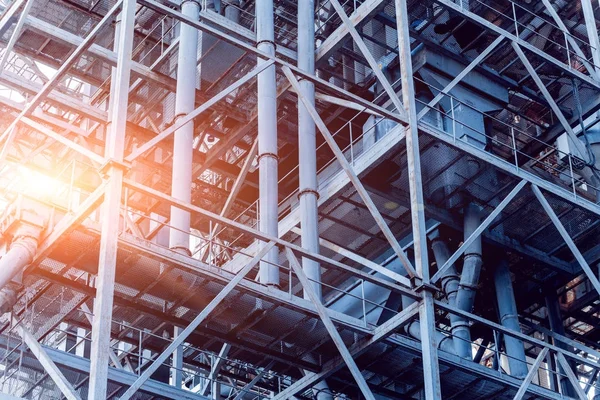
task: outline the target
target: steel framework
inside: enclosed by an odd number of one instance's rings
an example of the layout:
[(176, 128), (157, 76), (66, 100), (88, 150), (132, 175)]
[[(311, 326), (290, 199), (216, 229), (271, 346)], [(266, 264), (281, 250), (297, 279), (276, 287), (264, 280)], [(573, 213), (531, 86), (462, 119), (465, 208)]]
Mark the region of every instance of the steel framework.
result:
[(51, 399), (531, 399), (600, 399), (600, 158), (600, 41), (598, 37), (599, 2), (592, 0), (300, 0), (0, 0), (0, 205), (0, 391), (10, 398)]

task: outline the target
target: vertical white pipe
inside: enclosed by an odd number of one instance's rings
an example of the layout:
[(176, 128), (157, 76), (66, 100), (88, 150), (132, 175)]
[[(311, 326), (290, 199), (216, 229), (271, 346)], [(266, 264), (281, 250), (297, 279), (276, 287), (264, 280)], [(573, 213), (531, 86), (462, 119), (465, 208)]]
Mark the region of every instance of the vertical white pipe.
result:
[[(273, 236), (278, 236), (278, 168), (276, 76), (276, 70), (274, 64), (258, 74), (258, 149), (259, 171), (259, 227), (261, 231)], [(275, 56), (273, 0), (256, 0), (257, 47), (259, 51)], [(262, 260), (259, 271), (260, 283), (268, 285), (279, 285), (279, 270), (276, 265), (278, 261), (278, 250), (274, 247)], [(262, 58), (257, 63), (266, 62)]]
[[(501, 323), (506, 328), (520, 332), (521, 330), (518, 320), (518, 315), (512, 282), (509, 267), (506, 260), (501, 260), (497, 266), (495, 271), (494, 280), (498, 307)], [(504, 342), (507, 355), (511, 375), (521, 378), (525, 377), (528, 372), (523, 342), (516, 338), (509, 335), (504, 335)]]
[[(198, 33), (197, 29), (181, 22), (178, 59), (175, 113), (175, 120), (193, 111), (195, 104), (195, 93), (196, 89)], [(194, 124), (191, 122), (174, 132), (172, 183), (172, 197), (185, 202), (191, 203), (192, 167)], [(171, 207), (171, 225), (169, 245), (172, 248), (189, 254), (189, 243), (190, 213), (176, 207)], [(181, 12), (187, 17), (194, 20), (199, 20), (200, 4), (194, 0), (184, 0), (181, 6)]]
[[(304, 248), (315, 253), (319, 252), (317, 171), (316, 146), (316, 127), (308, 111), (301, 101), (298, 101), (298, 131), (299, 153), (299, 197), (301, 221), (301, 243)], [(309, 74), (314, 75), (315, 69), (315, 41), (314, 12), (315, 7), (314, 0), (298, 0), (298, 67)], [(323, 292), (320, 284), (321, 276), (319, 263), (303, 257), (302, 264), (305, 273), (312, 282), (313, 289), (320, 299)], [(314, 84), (303, 78), (300, 82), (301, 93), (311, 104), (315, 105), (315, 91)]]
[[(197, 61), (198, 33), (197, 29), (187, 24), (180, 23), (179, 42), (175, 112), (175, 120), (194, 110), (197, 72)], [(191, 202), (192, 172), (194, 129), (194, 123), (190, 122), (176, 131), (174, 135), (172, 182), (171, 194), (174, 198), (189, 203)], [(190, 255), (189, 242), (190, 221), (191, 221), (190, 213), (176, 207), (171, 207), (171, 214), (169, 242), (169, 248)], [(172, 361), (172, 382), (174, 386), (180, 387), (183, 379), (183, 349), (181, 345), (173, 354)], [(184, 0), (181, 6), (181, 12), (187, 17), (194, 20), (199, 20), (200, 4), (194, 0)], [(175, 337), (179, 335), (180, 329), (175, 327), (173, 333)]]
[[(465, 253), (459, 288), (456, 297), (456, 307), (464, 311), (471, 312), (473, 307), (477, 287), (482, 264), (482, 254), (481, 235), (467, 249)], [(454, 338), (454, 346), (458, 356), (468, 359), (472, 359), (472, 347), (469, 321), (461, 316), (457, 316), (452, 323), (452, 331)], [(467, 239), (477, 229), (481, 222), (481, 210), (477, 205), (471, 204), (465, 208), (464, 219), (464, 238)]]

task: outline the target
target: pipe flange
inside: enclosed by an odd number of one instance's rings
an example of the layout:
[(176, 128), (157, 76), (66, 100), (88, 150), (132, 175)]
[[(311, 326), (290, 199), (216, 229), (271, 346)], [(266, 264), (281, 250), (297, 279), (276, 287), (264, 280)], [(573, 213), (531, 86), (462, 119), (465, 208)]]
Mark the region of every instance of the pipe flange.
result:
[(274, 158), (277, 161), (279, 161), (279, 158), (277, 154), (269, 152), (264, 152), (266, 153), (262, 153), (257, 156), (257, 162), (260, 163), (260, 160), (264, 157)]
[(313, 189), (304, 189), (298, 192), (297, 198), (300, 199), (301, 196), (308, 194), (313, 194), (316, 196), (317, 200), (320, 198), (320, 195), (318, 191)]
[(265, 39), (262, 40), (258, 41), (257, 42), (256, 46), (259, 47), (260, 45), (264, 43), (271, 44), (276, 51), (277, 45), (274, 41)]
[(188, 247), (182, 246), (174, 246), (169, 249), (178, 252), (182, 250), (183, 251), (190, 257), (192, 256), (192, 252), (191, 251)]

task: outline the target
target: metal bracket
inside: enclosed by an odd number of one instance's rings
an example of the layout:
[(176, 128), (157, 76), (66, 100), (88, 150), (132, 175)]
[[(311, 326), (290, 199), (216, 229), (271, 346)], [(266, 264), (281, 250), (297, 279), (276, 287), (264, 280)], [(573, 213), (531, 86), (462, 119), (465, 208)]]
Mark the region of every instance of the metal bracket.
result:
[(124, 173), (128, 172), (132, 167), (131, 163), (110, 158), (100, 167), (98, 171), (103, 178), (109, 178), (109, 170), (114, 167), (123, 170)]

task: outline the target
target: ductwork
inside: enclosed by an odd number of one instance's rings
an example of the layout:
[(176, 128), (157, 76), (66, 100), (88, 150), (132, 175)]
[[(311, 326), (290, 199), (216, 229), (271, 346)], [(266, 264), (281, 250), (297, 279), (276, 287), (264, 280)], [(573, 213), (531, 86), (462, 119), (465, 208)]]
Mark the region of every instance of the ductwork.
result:
[[(515, 331), (520, 332), (520, 327), (518, 319), (518, 315), (514, 293), (508, 262), (502, 259), (498, 264), (495, 271), (494, 278), (498, 308), (501, 324), (505, 327)], [(509, 335), (504, 335), (504, 343), (511, 375), (521, 378), (525, 377), (528, 372), (523, 342), (516, 338)]]
[[(456, 307), (462, 311), (471, 312), (473, 307), (482, 264), (482, 252), (481, 235), (465, 251), (464, 261), (458, 290), (456, 296)], [(454, 341), (454, 346), (458, 356), (468, 359), (472, 359), (472, 345), (470, 331), (470, 323), (467, 319), (457, 315), (451, 324)], [(465, 241), (477, 229), (481, 221), (481, 210), (479, 206), (471, 203), (465, 208), (464, 215), (464, 235)]]
[(37, 250), (39, 241), (46, 224), (46, 219), (35, 209), (35, 204), (25, 198), (20, 198), (8, 208), (0, 225), (0, 230), (2, 234), (2, 239), (7, 245), (8, 250), (0, 259), (0, 314), (9, 313), (16, 302), (18, 293), (21, 289), (21, 280), (23, 271), (33, 260)]
[[(446, 335), (436, 330), (435, 334), (435, 338), (438, 348), (451, 354), (455, 354), (455, 351), (452, 339), (452, 337)], [(408, 323), (404, 328), (407, 333), (414, 338), (421, 341), (420, 322), (417, 318)], [(402, 296), (402, 305), (404, 309), (415, 303), (415, 300), (407, 296)]]

